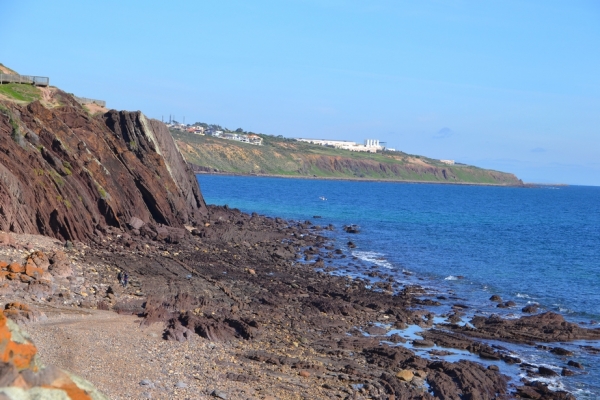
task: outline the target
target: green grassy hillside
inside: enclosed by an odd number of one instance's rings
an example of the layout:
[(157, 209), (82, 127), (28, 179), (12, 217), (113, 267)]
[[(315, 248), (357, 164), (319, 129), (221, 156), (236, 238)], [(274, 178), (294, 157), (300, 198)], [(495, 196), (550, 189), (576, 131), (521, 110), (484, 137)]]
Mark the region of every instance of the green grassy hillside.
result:
[(274, 175), (297, 177), (311, 177), (432, 182), (518, 185), (523, 184), (515, 175), (466, 165), (447, 165), (435, 159), (399, 152), (369, 153), (353, 152), (299, 142), (294, 140), (263, 135), (263, 146), (259, 146), (223, 139), (177, 131), (172, 131), (173, 136), (187, 161), (209, 172), (224, 172), (228, 173)]

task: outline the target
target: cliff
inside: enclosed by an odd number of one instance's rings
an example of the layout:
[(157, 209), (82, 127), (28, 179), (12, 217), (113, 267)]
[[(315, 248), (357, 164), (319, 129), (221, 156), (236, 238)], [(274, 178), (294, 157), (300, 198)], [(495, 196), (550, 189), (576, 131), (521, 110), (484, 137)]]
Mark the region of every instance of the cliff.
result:
[(145, 222), (154, 222), (176, 227), (199, 224), (206, 213), (206, 206), (193, 173), (186, 164), (166, 127), (159, 121), (148, 119), (140, 112), (110, 111), (94, 115), (74, 100), (73, 96), (55, 88), (30, 88), (31, 98), (27, 101), (0, 94), (0, 230), (18, 233), (37, 233), (62, 239), (83, 240), (91, 236), (98, 226), (122, 227), (134, 216)]
[(431, 158), (399, 152), (389, 152), (373, 154), (353, 152), (263, 135), (264, 145), (260, 146), (177, 131), (171, 131), (187, 161), (197, 166), (197, 172), (215, 172), (306, 177), (430, 182), (435, 183), (464, 183), (477, 184), (520, 185), (524, 184), (513, 174), (460, 164), (448, 165)]

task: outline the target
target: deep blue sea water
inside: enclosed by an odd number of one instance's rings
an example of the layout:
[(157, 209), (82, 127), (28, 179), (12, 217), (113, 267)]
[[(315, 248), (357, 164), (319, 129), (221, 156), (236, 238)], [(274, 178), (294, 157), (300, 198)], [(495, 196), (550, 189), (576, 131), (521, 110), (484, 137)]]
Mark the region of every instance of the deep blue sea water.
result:
[[(350, 253), (356, 259), (348, 266), (339, 265), (340, 273), (359, 273), (375, 264), (398, 274), (398, 282), (422, 284), (433, 292), (455, 294), (477, 314), (499, 313), (507, 317), (520, 317), (522, 307), (530, 303), (539, 303), (541, 310), (559, 311), (569, 320), (597, 328), (600, 320), (600, 187), (569, 186), (528, 188), (390, 183), (203, 175), (197, 175), (208, 204), (227, 205), (244, 211), (299, 220), (308, 220), (322, 225), (333, 224), (337, 228), (333, 237), (339, 246), (351, 239), (358, 246)], [(600, 347), (599, 343), (586, 342), (564, 345), (576, 351), (574, 359), (584, 363), (587, 373), (554, 381), (554, 385), (570, 390), (580, 398), (600, 399), (600, 356), (593, 356), (578, 348), (582, 344)], [(514, 349), (525, 360), (558, 368), (566, 363), (564, 359), (517, 345)], [(491, 294), (498, 294), (505, 300), (516, 301), (517, 307), (501, 310), (488, 300)], [(341, 227), (346, 224), (358, 224), (362, 232), (354, 236), (343, 232)], [(519, 371), (504, 371), (515, 375)], [(312, 219), (316, 214), (322, 219)]]

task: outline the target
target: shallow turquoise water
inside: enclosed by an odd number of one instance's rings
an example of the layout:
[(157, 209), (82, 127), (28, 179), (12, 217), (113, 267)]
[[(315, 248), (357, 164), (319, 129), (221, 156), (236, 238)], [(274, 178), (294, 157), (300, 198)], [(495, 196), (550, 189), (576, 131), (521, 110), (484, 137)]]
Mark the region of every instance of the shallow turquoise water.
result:
[[(519, 307), (502, 312), (510, 316), (519, 316), (521, 307), (531, 302), (540, 303), (541, 309), (562, 312), (567, 319), (600, 327), (594, 321), (600, 321), (600, 188), (582, 186), (525, 188), (340, 181), (197, 175), (206, 201), (211, 204), (227, 205), (244, 211), (303, 220), (309, 219), (322, 225), (332, 223), (338, 228), (335, 234), (339, 243), (350, 239), (358, 245), (352, 253), (366, 264), (377, 264), (395, 271), (409, 271), (440, 292), (453, 291), (481, 313), (500, 312), (488, 300), (491, 294), (500, 294), (504, 300), (514, 300)], [(571, 389), (579, 389), (581, 398), (600, 398), (600, 363), (596, 357), (580, 355), (589, 364), (588, 375), (570, 379), (566, 384)], [(361, 228), (361, 234), (349, 235), (338, 229), (345, 224), (358, 224)], [(316, 215), (322, 216), (318, 221), (312, 218)]]

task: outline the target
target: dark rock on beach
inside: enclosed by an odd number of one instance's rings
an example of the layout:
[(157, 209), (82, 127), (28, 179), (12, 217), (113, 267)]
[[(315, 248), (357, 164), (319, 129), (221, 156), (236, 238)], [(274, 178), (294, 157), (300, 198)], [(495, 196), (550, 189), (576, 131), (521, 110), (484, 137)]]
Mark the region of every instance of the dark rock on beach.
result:
[(551, 312), (547, 312), (542, 314), (522, 317), (518, 319), (504, 319), (496, 315), (488, 317), (478, 316), (474, 317), (470, 322), (476, 329), (474, 329), (464, 326), (459, 326), (453, 325), (448, 327), (457, 332), (461, 332), (468, 336), (489, 339), (500, 339), (519, 343), (550, 342), (554, 342), (574, 340), (596, 340), (600, 339), (600, 329), (586, 329), (576, 324), (565, 321), (564, 317), (558, 314)]
[(525, 382), (525, 385), (517, 387), (517, 392), (518, 398), (534, 399), (553, 400), (576, 400), (575, 396), (564, 391), (554, 391), (549, 389), (547, 384), (537, 381), (532, 382)]
[(581, 363), (571, 360), (569, 360), (567, 364), (569, 366), (580, 369), (583, 369), (583, 365)]
[(532, 314), (538, 312), (539, 306), (536, 304), (531, 304), (522, 308), (522, 312)]

